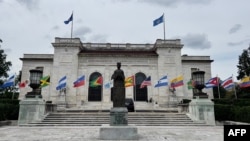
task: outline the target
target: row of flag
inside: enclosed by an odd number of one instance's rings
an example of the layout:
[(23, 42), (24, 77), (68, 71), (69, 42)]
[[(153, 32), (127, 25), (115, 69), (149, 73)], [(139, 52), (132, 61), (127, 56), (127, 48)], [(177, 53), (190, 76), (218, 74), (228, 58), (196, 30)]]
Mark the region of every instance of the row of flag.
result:
[[(219, 87), (219, 83), (223, 88), (228, 89), (232, 88), (235, 84), (233, 80), (232, 76), (222, 81), (221, 81), (219, 77), (214, 77), (208, 80), (205, 84), (205, 88)], [(170, 81), (170, 87), (174, 88), (177, 87), (184, 85), (183, 80), (183, 76), (181, 75)], [(153, 86), (155, 87), (168, 86), (168, 79), (166, 75), (165, 75), (157, 81), (157, 83)], [(92, 87), (100, 86), (103, 84), (103, 80), (102, 76), (100, 76), (95, 79), (91, 81), (90, 80), (89, 86)], [(73, 82), (73, 87), (76, 88), (85, 85), (85, 76), (83, 75), (76, 79), (78, 80)], [(56, 90), (60, 90), (66, 87), (67, 83), (67, 78), (68, 77), (64, 76), (58, 81), (58, 84), (56, 88)], [(1, 88), (12, 87), (10, 86), (15, 86), (15, 75), (12, 75), (1, 87)], [(135, 86), (135, 77), (133, 74), (132, 76), (125, 78), (125, 87)], [(242, 88), (250, 87), (250, 77), (248, 76), (249, 77), (245, 77), (239, 82), (239, 86)], [(40, 80), (40, 88), (48, 86), (50, 83), (50, 75), (43, 77)], [(143, 88), (147, 86), (151, 86), (152, 85), (151, 80), (151, 76), (149, 76), (141, 83), (140, 88)], [(188, 89), (193, 89), (195, 85), (197, 82), (191, 80), (187, 82)], [(105, 89), (106, 88), (112, 88), (113, 86), (113, 80), (110, 81), (104, 84)], [(19, 88), (23, 88), (27, 86), (28, 82), (28, 80), (24, 80), (26, 81), (19, 83)]]

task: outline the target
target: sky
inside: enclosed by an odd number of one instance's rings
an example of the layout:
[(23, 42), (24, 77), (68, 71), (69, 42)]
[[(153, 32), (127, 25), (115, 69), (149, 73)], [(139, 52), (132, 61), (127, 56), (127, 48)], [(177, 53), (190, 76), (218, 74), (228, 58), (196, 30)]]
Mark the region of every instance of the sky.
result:
[(165, 31), (166, 39), (181, 39), (182, 44), (184, 44), (181, 54), (203, 56), (208, 56), (215, 61), (211, 63), (212, 71), (212, 77), (219, 76), (222, 80), (232, 76), (237, 82), (236, 76), (238, 75), (237, 70), (238, 60), (244, 49), (247, 49), (250, 45), (250, 21), (249, 17), (250, 11), (250, 0), (150, 0), (0, 0), (0, 38), (3, 42), (0, 45), (7, 55), (7, 61), (11, 61), (12, 65), (10, 73), (14, 73), (18, 74), (22, 67), (22, 61), (18, 58), (22, 58), (24, 54), (53, 54), (54, 49), (51, 43), (55, 41), (55, 37), (64, 37), (69, 38), (71, 34), (71, 24), (65, 25), (64, 21), (68, 19), (73, 12), (74, 16), (73, 25), (73, 37), (79, 37), (82, 42), (103, 43), (140, 43), (144, 44), (149, 43), (153, 44), (158, 39), (164, 39), (163, 23), (153, 27), (153, 20), (158, 19), (164, 12), (165, 24)]

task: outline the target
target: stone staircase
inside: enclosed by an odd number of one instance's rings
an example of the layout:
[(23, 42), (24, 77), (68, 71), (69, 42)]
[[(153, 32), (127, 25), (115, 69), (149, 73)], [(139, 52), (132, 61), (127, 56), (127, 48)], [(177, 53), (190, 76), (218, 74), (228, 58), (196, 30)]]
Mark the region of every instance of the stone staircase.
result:
[[(45, 117), (43, 121), (38, 122), (34, 122), (26, 124), (18, 125), (21, 126), (100, 126), (103, 124), (109, 124), (109, 112), (54, 112), (56, 113), (51, 113), (46, 116)], [(190, 119), (185, 113), (157, 112), (129, 112), (128, 115), (128, 124), (132, 124), (138, 126), (202, 126), (207, 125), (203, 122), (195, 122)]]

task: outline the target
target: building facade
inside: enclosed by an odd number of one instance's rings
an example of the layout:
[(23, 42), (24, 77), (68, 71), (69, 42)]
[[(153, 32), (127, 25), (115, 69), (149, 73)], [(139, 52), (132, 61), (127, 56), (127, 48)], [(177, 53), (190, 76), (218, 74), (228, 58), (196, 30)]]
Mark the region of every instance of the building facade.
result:
[[(82, 103), (101, 103), (104, 105), (112, 105), (112, 88), (105, 88), (104, 84), (109, 82), (113, 73), (116, 69), (116, 63), (121, 61), (121, 68), (124, 72), (126, 77), (135, 75), (135, 86), (127, 87), (126, 90), (126, 97), (134, 99), (137, 102), (146, 102), (152, 99), (159, 104), (165, 104), (169, 103), (171, 99), (171, 95), (176, 95), (178, 102), (182, 99), (192, 99), (193, 95), (193, 91), (188, 89), (187, 83), (192, 77), (192, 72), (198, 70), (205, 71), (205, 82), (211, 78), (211, 61), (210, 56), (195, 56), (181, 55), (181, 51), (184, 45), (182, 44), (180, 39), (168, 40), (162, 40), (158, 39), (154, 44), (138, 44), (102, 43), (82, 43), (79, 38), (55, 38), (55, 42), (52, 44), (54, 48), (54, 54), (25, 54), (19, 59), (23, 61), (22, 70), (22, 81), (29, 80), (29, 70), (34, 69), (41, 69), (43, 72), (43, 76), (50, 75), (50, 85), (41, 89), (41, 93), (45, 101), (52, 101), (53, 103), (57, 103), (61, 94), (65, 92), (65, 100), (69, 107), (74, 107), (82, 105)], [(170, 80), (182, 75), (184, 79), (184, 85), (176, 88), (174, 92), (172, 92), (170, 86), (167, 86), (155, 88), (154, 85), (166, 74), (170, 85)], [(67, 76), (67, 84), (66, 89), (64, 92), (56, 90), (58, 82), (63, 76)], [(96, 87), (90, 87), (89, 83), (100, 75), (103, 79), (103, 85)], [(85, 85), (77, 88), (73, 88), (73, 82), (83, 75), (85, 76)], [(140, 84), (150, 75), (152, 85), (144, 88), (140, 89)], [(31, 91), (31, 88), (27, 88), (21, 89), (19, 99), (23, 99), (27, 92)], [(211, 89), (203, 89), (209, 96), (209, 98), (213, 98), (213, 94)]]

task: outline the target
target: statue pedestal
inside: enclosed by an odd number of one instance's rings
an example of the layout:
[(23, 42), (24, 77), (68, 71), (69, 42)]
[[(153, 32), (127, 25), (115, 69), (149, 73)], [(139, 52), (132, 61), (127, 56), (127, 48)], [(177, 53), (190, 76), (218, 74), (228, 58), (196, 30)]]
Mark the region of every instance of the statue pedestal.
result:
[(138, 136), (137, 127), (133, 125), (128, 125), (128, 122), (127, 117), (128, 111), (126, 107), (114, 107), (116, 108), (111, 108), (110, 113), (110, 125), (106, 124), (102, 125), (102, 126), (100, 129), (100, 139), (103, 140), (137, 140), (138, 138)]
[(137, 127), (132, 125), (122, 126), (111, 126), (107, 124), (103, 124), (101, 128), (100, 129), (100, 139), (103, 140), (138, 140), (138, 138)]
[(44, 103), (43, 99), (39, 98), (35, 97), (37, 98), (26, 98), (18, 103), (20, 104), (19, 115), (18, 121), (18, 125), (30, 123), (31, 122), (42, 121), (44, 117), (45, 111), (45, 101)]
[(110, 125), (113, 126), (122, 126), (126, 125), (124, 126), (128, 125), (127, 117), (128, 111), (126, 107), (114, 107), (116, 108), (111, 108), (110, 113)]

